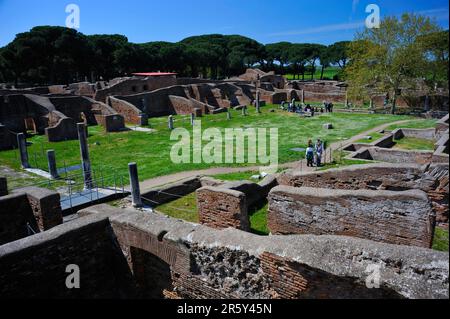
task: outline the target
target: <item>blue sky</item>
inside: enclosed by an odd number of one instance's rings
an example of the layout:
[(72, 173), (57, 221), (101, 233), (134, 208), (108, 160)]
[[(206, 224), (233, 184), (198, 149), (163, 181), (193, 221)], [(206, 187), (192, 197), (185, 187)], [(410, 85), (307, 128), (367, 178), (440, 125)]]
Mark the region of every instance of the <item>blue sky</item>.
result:
[(159, 40), (174, 42), (193, 35), (216, 33), (229, 34), (239, 34), (253, 38), (263, 43), (270, 43), (282, 41), (301, 42), (311, 42), (329, 44), (339, 41), (352, 39), (354, 32), (366, 18), (365, 7), (372, 3), (379, 5), (382, 16), (399, 15), (405, 11), (421, 13), (435, 18), (440, 25), (447, 29), (449, 23), (448, 16), (449, 4), (447, 0), (283, 0), (139, 0), (116, 1), (109, 0), (0, 0), (0, 46), (4, 46), (15, 38), (15, 34), (26, 31), (37, 25), (65, 25), (67, 14), (65, 10), (66, 5), (73, 3), (80, 7), (81, 15), (81, 25), (79, 31), (86, 34), (112, 34), (116, 33), (126, 35), (130, 41), (137, 43)]

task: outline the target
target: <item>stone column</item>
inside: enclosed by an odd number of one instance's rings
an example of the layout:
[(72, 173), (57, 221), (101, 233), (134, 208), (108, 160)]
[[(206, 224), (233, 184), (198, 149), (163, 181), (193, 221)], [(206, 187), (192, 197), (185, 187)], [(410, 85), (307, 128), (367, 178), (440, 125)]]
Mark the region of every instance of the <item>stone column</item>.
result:
[(88, 146), (86, 125), (83, 123), (78, 123), (77, 126), (78, 133), (80, 145), (80, 150), (82, 161), (83, 174), (84, 180), (84, 184), (86, 189), (92, 189), (93, 187), (92, 175), (90, 159)]
[(26, 137), (24, 133), (19, 133), (18, 135), (17, 133), (17, 138), (18, 150), (19, 148), (21, 162), (22, 168), (26, 169), (31, 167), (29, 163), (28, 153), (27, 146)]
[(345, 106), (347, 109), (349, 105), (348, 92), (346, 92), (345, 101)]
[(261, 113), (260, 110), (260, 93), (258, 89), (256, 92), (256, 100), (255, 104), (257, 113)]
[(142, 126), (147, 126), (148, 124), (148, 115), (145, 113), (140, 113), (139, 118), (139, 125)]
[(48, 150), (47, 152), (48, 166), (49, 172), (52, 178), (54, 179), (58, 179), (59, 177), (59, 175), (57, 171), (56, 159), (55, 152), (54, 150)]
[(301, 103), (304, 104), (305, 102), (305, 93), (303, 89), (301, 91)]
[(174, 122), (173, 117), (171, 114), (168, 118), (168, 126), (170, 130), (173, 130), (174, 128)]
[(245, 116), (247, 115), (247, 106), (244, 106), (242, 109), (242, 115)]
[(227, 108), (227, 120), (231, 120), (232, 116), (231, 113), (230, 108)]
[(129, 166), (129, 174), (130, 182), (132, 197), (132, 203), (134, 207), (143, 207), (140, 191), (139, 179), (138, 174), (137, 164), (135, 163), (131, 163), (127, 166)]
[(369, 107), (372, 111), (374, 108), (374, 102), (372, 97), (370, 100), (370, 105)]

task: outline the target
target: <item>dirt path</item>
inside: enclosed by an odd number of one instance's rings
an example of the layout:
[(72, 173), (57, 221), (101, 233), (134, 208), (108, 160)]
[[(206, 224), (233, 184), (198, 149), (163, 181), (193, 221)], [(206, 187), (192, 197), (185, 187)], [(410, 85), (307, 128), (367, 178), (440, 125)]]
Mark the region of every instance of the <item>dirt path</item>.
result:
[[(164, 176), (162, 176), (140, 182), (141, 192), (146, 192), (157, 187), (182, 180), (183, 179), (189, 178), (202, 175), (206, 176), (213, 175), (235, 173), (257, 171), (259, 171), (260, 166), (255, 166), (251, 167), (230, 168), (230, 167), (212, 168), (203, 170), (187, 171)], [(339, 149), (355, 142), (375, 132), (383, 130), (392, 125), (396, 125), (408, 122), (408, 120), (403, 120), (384, 124), (359, 134), (347, 140), (336, 142), (330, 145), (325, 155), (326, 161), (324, 162), (330, 162), (330, 154)], [(296, 162), (281, 164), (279, 168), (291, 168), (298, 169), (305, 172), (309, 172), (317, 169), (313, 167), (307, 167), (306, 160)]]

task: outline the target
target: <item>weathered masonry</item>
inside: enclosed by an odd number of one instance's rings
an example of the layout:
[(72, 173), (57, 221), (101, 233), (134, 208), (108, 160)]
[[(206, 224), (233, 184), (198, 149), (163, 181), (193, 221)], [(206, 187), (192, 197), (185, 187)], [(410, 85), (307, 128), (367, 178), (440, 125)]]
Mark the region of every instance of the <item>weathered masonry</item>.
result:
[[(343, 236), (321, 236), (303, 235), (262, 237), (234, 229), (218, 230), (165, 217), (155, 214), (146, 214), (133, 210), (123, 210), (103, 205), (83, 210), (81, 218), (39, 234), (0, 246), (0, 297), (135, 298), (372, 298), (448, 298), (449, 254), (422, 248), (392, 245)], [(68, 290), (65, 285), (67, 264), (79, 264), (82, 275), (81, 289)], [(366, 288), (367, 270), (370, 265), (379, 265), (382, 279), (380, 290)], [(37, 280), (46, 285), (36, 285)]]
[(344, 235), (393, 244), (417, 246), (431, 248), (434, 232), (435, 216), (432, 211), (432, 207), (425, 192), (418, 190), (400, 192), (364, 190), (338, 190), (311, 188), (304, 187), (299, 188), (280, 186), (273, 189), (269, 196), (269, 213), (268, 222), (269, 228), (273, 234), (303, 234), (326, 235)]

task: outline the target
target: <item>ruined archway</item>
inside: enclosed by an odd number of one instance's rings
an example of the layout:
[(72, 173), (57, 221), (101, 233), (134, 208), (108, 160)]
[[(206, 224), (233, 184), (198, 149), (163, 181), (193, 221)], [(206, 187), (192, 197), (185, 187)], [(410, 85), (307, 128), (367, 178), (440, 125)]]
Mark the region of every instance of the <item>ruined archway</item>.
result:
[(37, 126), (33, 117), (26, 117), (28, 118), (24, 118), (24, 123), (26, 132), (27, 131), (32, 131), (34, 135), (38, 133)]

